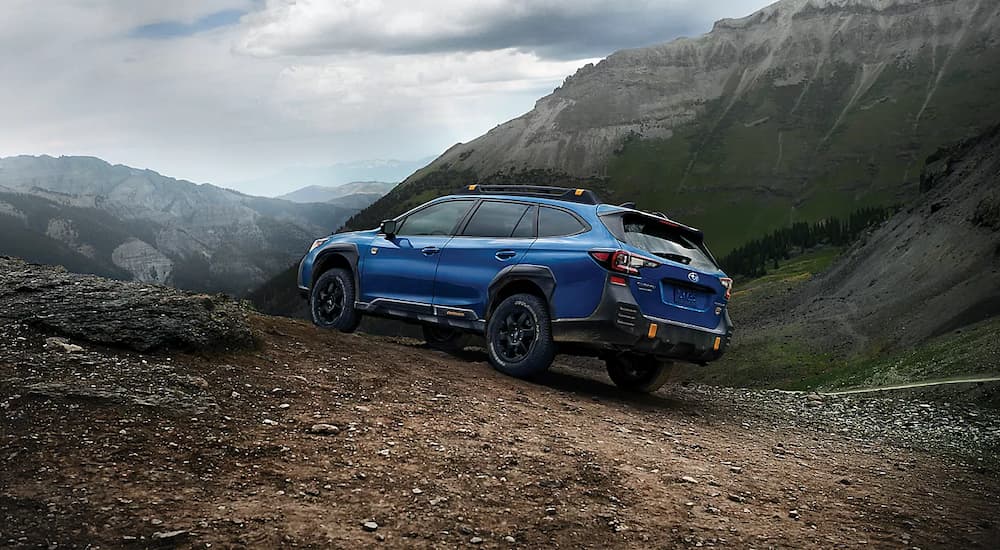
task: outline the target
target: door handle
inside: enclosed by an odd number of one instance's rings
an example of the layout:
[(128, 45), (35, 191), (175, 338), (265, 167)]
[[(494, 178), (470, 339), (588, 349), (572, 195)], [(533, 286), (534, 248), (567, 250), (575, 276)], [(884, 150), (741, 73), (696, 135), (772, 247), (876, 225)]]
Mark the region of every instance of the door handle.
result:
[(513, 258), (518, 254), (512, 250), (501, 250), (496, 252), (495, 256), (498, 261), (504, 261)]
[(424, 254), (422, 255), (428, 256), (439, 253), (440, 252), (440, 248), (433, 246), (427, 246), (429, 247), (425, 247), (420, 251)]

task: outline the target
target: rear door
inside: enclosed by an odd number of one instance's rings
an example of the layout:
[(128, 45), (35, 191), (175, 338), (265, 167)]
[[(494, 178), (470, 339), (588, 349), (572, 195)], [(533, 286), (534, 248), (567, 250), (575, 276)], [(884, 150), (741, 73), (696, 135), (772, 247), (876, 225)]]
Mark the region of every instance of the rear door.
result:
[(377, 300), (423, 304), (429, 314), (433, 298), (434, 280), (441, 254), (459, 224), (475, 202), (474, 198), (439, 202), (411, 213), (401, 220), (397, 234), (388, 239), (386, 235), (379, 234), (372, 242), (369, 249), (358, 251), (366, 256), (363, 266), (360, 288), (360, 301), (371, 303)]
[(448, 243), (442, 251), (435, 281), (434, 298), (437, 314), (480, 318), (484, 318), (489, 284), (500, 271), (521, 261), (535, 239), (536, 212), (537, 207), (529, 203), (504, 200), (482, 200), (465, 225)]
[(629, 252), (643, 256), (655, 262), (650, 266), (639, 269), (639, 277), (631, 279), (632, 292), (642, 312), (650, 316), (711, 329), (717, 327), (726, 304), (725, 290), (719, 278), (724, 275), (701, 243), (699, 235), (671, 222), (641, 215), (627, 214), (622, 217), (623, 240)]

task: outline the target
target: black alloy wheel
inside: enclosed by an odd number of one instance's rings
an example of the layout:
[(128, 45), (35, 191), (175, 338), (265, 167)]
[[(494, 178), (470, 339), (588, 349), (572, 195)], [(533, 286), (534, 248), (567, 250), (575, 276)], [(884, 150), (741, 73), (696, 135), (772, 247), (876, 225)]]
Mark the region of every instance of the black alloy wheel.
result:
[(533, 294), (516, 294), (503, 300), (492, 313), (487, 324), (486, 336), (487, 340), (487, 350), (491, 365), (499, 371), (512, 376), (526, 378), (542, 373), (550, 366), (555, 355), (556, 347), (551, 335), (550, 316), (545, 300)]
[(310, 307), (313, 320), (316, 325), (323, 328), (336, 329), (342, 332), (353, 332), (360, 323), (361, 316), (354, 307), (355, 291), (353, 277), (350, 272), (345, 269), (337, 268), (324, 272), (314, 284), (310, 297)]

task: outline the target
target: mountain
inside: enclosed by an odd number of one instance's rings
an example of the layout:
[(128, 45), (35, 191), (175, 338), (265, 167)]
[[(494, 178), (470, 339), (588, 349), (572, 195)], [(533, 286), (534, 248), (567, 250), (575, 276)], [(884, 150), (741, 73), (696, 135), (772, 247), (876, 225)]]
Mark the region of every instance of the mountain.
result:
[(206, 184), (196, 184), (163, 176), (156, 172), (117, 165), (89, 157), (18, 156), (0, 159), (0, 252), (43, 263), (59, 263), (72, 270), (118, 278), (164, 284), (203, 291), (224, 291), (242, 296), (299, 258), (313, 239), (338, 227), (358, 209), (334, 204), (299, 204), (283, 200), (255, 197)]
[[(362, 182), (353, 182), (341, 185), (332, 186), (310, 185), (275, 198), (301, 203), (318, 202), (327, 202), (352, 195), (357, 195), (365, 198), (373, 197), (369, 204), (389, 192), (398, 183), (393, 183), (373, 181), (366, 181)], [(365, 204), (362, 208), (369, 205)]]
[(275, 196), (292, 192), (297, 189), (314, 186), (321, 187), (333, 187), (356, 182), (400, 182), (417, 170), (432, 161), (433, 157), (409, 161), (386, 159), (380, 159), (349, 162), (317, 167), (291, 167), (261, 178), (233, 183), (233, 187), (264, 196)]
[(824, 384), (871, 386), (977, 375), (1000, 376), (1000, 189), (1000, 124), (979, 135), (931, 154), (920, 178), (920, 193), (917, 199), (845, 252), (830, 267), (817, 273), (791, 273), (780, 269), (757, 282), (749, 282), (735, 291), (731, 312), (738, 327), (730, 353), (710, 369), (689, 373), (695, 380), (799, 389)]
[(598, 190), (610, 201), (636, 200), (642, 208), (662, 211), (705, 230), (716, 252), (724, 253), (751, 238), (795, 221), (813, 221), (870, 206), (902, 203), (916, 195), (922, 160), (940, 146), (973, 135), (1000, 118), (1000, 3), (991, 0), (783, 0), (743, 18), (718, 21), (710, 33), (651, 47), (619, 51), (597, 64), (585, 66), (523, 116), (503, 124), (469, 143), (457, 144), (347, 223), (349, 229), (367, 228), (432, 196), (451, 192), (470, 182), (531, 182), (587, 186)]

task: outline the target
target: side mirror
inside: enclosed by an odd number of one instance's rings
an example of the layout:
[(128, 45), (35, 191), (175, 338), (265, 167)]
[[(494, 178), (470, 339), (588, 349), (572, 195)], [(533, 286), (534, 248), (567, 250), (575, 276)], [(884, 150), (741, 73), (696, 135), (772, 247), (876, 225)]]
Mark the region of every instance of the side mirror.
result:
[(382, 221), (380, 225), (380, 232), (384, 234), (388, 238), (393, 238), (396, 234), (398, 224), (396, 220), (391, 219)]

